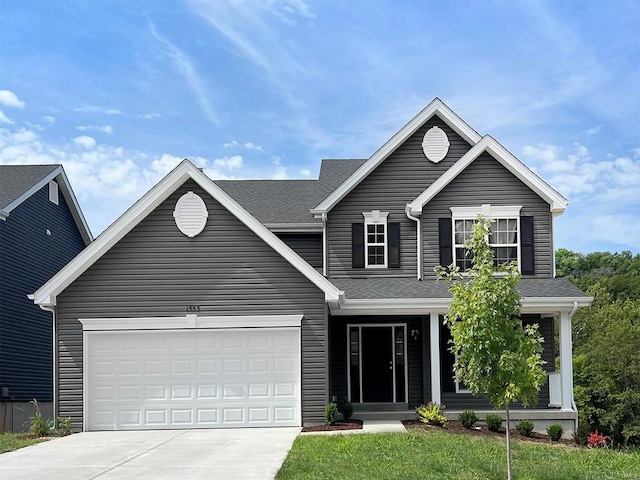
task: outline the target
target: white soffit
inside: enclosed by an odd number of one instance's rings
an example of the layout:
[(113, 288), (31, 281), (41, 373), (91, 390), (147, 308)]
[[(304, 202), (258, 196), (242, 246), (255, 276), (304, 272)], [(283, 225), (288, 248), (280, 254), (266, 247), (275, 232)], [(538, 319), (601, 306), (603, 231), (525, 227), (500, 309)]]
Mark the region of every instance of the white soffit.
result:
[(310, 210), (311, 214), (318, 216), (329, 211), (363, 180), (403, 143), (430, 119), (436, 114), (465, 140), (472, 145), (476, 144), (482, 137), (438, 98), (436, 98), (428, 105), (379, 149), (349, 177), (316, 207)]

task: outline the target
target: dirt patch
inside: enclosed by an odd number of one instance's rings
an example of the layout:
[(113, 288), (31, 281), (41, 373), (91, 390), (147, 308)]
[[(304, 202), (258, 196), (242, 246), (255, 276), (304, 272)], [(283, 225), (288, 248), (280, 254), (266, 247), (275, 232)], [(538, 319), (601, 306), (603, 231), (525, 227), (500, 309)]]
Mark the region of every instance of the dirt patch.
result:
[[(446, 427), (440, 427), (428, 425), (423, 423), (418, 420), (405, 420), (401, 422), (408, 429), (416, 429), (431, 430), (436, 429), (453, 433), (457, 433), (478, 436), (504, 438), (506, 435), (506, 428), (501, 428), (499, 432), (494, 432), (488, 429), (487, 425), (478, 425), (470, 429), (465, 428), (460, 421), (449, 421)], [(519, 434), (517, 430), (513, 429), (510, 432), (511, 438), (523, 441), (551, 444), (560, 444), (572, 446), (581, 446), (570, 439), (562, 439), (558, 442), (552, 442), (548, 436), (535, 432), (529, 437)]]
[(312, 432), (329, 431), (352, 430), (362, 429), (363, 421), (355, 419), (348, 420), (342, 420), (336, 421), (335, 425), (317, 425), (305, 427), (302, 428), (302, 432)]

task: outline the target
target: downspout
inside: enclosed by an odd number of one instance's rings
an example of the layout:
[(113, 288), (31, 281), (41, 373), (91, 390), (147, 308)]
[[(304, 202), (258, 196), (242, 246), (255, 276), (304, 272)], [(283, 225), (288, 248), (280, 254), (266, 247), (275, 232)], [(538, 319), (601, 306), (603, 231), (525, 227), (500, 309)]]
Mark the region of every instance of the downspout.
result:
[(321, 216), (323, 228), (322, 248), (323, 254), (323, 275), (325, 278), (328, 277), (328, 248), (327, 241), (328, 243), (327, 226), (327, 216), (326, 212), (322, 212)]
[(421, 221), (420, 216), (413, 216), (410, 211), (411, 209), (410, 204), (407, 204), (405, 210), (407, 218), (415, 222), (416, 222), (417, 234), (416, 236), (417, 240), (416, 250), (417, 254), (417, 279), (422, 281), (423, 275), (423, 269), (422, 265), (423, 261), (422, 251), (421, 228)]
[[(572, 395), (572, 407), (575, 412), (576, 412), (576, 416), (574, 422), (574, 432), (577, 433), (578, 429), (578, 413), (577, 404), (576, 406), (574, 395)], [(572, 309), (569, 313), (569, 319), (570, 323), (578, 308), (578, 302), (574, 300), (574, 304)], [(573, 383), (573, 379), (572, 377), (572, 381)]]
[[(58, 407), (57, 403), (57, 320), (56, 309), (57, 308), (43, 305), (39, 305), (40, 308), (45, 311), (51, 312), (52, 316), (52, 401), (54, 426), (57, 428)], [(35, 296), (28, 294), (28, 298), (33, 301)]]

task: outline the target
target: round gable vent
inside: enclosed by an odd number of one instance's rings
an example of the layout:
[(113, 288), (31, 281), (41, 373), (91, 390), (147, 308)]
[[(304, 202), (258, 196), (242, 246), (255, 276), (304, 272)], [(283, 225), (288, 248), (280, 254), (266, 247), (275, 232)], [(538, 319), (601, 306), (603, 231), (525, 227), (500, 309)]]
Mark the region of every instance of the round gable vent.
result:
[(434, 126), (426, 132), (423, 139), (422, 146), (425, 156), (432, 162), (437, 163), (444, 159), (447, 154), (450, 144), (450, 143), (446, 134), (443, 130), (436, 126)]
[(188, 237), (194, 237), (203, 231), (208, 217), (208, 212), (205, 204), (201, 197), (190, 191), (180, 198), (177, 202), (173, 214), (176, 224), (181, 232)]

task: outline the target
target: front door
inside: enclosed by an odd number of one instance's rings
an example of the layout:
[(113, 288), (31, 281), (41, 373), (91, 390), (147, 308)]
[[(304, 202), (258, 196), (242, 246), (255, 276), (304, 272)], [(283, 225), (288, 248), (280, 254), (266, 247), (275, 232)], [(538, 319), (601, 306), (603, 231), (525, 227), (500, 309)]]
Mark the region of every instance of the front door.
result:
[(362, 372), (363, 370), (362, 382), (363, 402), (393, 402), (393, 354), (392, 327), (364, 327), (362, 330)]

